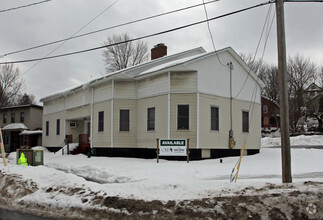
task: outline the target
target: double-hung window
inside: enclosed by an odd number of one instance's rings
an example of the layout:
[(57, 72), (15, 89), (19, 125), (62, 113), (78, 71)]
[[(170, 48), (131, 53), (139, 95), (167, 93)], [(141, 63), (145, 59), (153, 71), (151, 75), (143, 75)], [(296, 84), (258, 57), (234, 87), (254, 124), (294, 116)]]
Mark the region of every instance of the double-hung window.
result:
[(99, 113), (98, 111), (98, 132), (100, 132), (104, 131), (104, 111), (100, 111)]
[(49, 136), (49, 121), (46, 121), (46, 136)]
[(217, 107), (213, 107), (212, 105), (211, 110), (211, 131), (219, 131), (219, 108)]
[(7, 114), (3, 114), (3, 124), (6, 124), (7, 122)]
[(152, 108), (148, 108), (147, 111), (147, 131), (151, 131), (155, 130), (155, 107), (150, 107)]
[(249, 131), (249, 112), (247, 111), (243, 111), (242, 114), (242, 131), (248, 133)]
[(177, 129), (180, 130), (188, 130), (189, 128), (189, 105), (178, 105), (177, 112)]
[(15, 123), (15, 113), (11, 113), (11, 123)]
[(24, 112), (20, 112), (20, 122), (23, 123), (24, 123), (24, 120), (25, 116)]
[(56, 135), (60, 135), (60, 119), (57, 119), (56, 124)]
[(120, 119), (119, 124), (120, 122), (119, 127), (120, 131), (129, 131), (130, 129), (130, 110), (128, 109), (121, 109), (120, 112)]

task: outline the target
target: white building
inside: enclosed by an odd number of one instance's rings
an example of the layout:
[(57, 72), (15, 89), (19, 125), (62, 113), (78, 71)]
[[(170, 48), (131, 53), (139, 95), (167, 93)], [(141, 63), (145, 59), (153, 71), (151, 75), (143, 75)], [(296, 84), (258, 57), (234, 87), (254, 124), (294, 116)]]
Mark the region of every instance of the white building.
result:
[[(259, 152), (261, 135), (261, 102), (260, 87), (262, 83), (231, 47), (214, 52), (207, 53), (203, 48), (197, 48), (180, 53), (155, 59), (151, 61), (106, 75), (74, 88), (45, 97), (40, 100), (44, 103), (43, 118), (43, 146), (48, 147), (60, 147), (68, 135), (74, 143), (81, 141), (83, 151), (87, 143), (101, 155), (151, 156), (156, 155), (156, 138), (183, 138), (190, 139), (190, 150), (192, 157), (199, 158), (217, 157), (226, 155), (239, 154), (242, 147), (244, 138), (247, 137), (246, 149), (249, 154)], [(235, 146), (229, 146), (229, 133), (233, 134)], [(233, 68), (230, 69), (230, 62)]]

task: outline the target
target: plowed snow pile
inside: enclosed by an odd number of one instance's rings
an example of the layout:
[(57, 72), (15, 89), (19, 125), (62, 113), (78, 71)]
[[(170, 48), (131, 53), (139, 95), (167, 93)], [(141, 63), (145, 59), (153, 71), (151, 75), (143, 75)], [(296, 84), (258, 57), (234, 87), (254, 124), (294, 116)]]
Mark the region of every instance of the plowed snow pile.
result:
[[(161, 161), (128, 158), (88, 157), (81, 155), (67, 155), (55, 154), (45, 151), (45, 166), (19, 166), (15, 164), (16, 159), (15, 154), (9, 154), (6, 167), (0, 161), (0, 207), (23, 210), (40, 215), (52, 216), (62, 219), (106, 219), (117, 218), (140, 219), (170, 219), (174, 218), (187, 219), (201, 218), (222, 219), (323, 219), (323, 213), (323, 149), (305, 149), (300, 148), (292, 149), (292, 164), (293, 184), (281, 184), (281, 157), (279, 148), (269, 148), (263, 140), (263, 147), (259, 154), (243, 157), (237, 182), (230, 182), (230, 175), (239, 157), (223, 158), (223, 163), (218, 159), (186, 162), (182, 161)], [(313, 142), (321, 137), (312, 136)], [(272, 143), (276, 140), (271, 141), (266, 138), (267, 143)]]

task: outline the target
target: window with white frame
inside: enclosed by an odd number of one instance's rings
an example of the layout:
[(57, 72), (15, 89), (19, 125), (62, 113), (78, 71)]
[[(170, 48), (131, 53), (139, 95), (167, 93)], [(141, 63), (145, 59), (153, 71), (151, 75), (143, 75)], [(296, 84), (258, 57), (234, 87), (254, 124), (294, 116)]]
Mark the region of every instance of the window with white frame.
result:
[(100, 132), (104, 131), (104, 111), (100, 111), (99, 113), (98, 111), (98, 132)]
[(247, 111), (242, 111), (242, 131), (248, 133), (249, 131), (249, 112)]
[(177, 129), (180, 130), (188, 130), (189, 128), (189, 105), (178, 105), (177, 112)]
[(120, 113), (119, 128), (120, 131), (129, 131), (130, 129), (130, 110), (128, 109), (120, 109)]
[(219, 108), (217, 107), (211, 106), (211, 131), (219, 131)]
[(154, 131), (155, 129), (155, 107), (150, 107), (152, 108), (148, 108), (147, 111), (147, 131)]

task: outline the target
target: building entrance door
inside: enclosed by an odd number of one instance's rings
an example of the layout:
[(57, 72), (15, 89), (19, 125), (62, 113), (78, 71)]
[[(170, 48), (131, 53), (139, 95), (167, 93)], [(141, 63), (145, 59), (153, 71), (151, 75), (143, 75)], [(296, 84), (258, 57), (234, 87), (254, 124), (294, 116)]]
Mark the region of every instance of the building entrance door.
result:
[(20, 147), (20, 142), (19, 133), (21, 132), (17, 131), (11, 131), (10, 134), (10, 152), (13, 152)]

